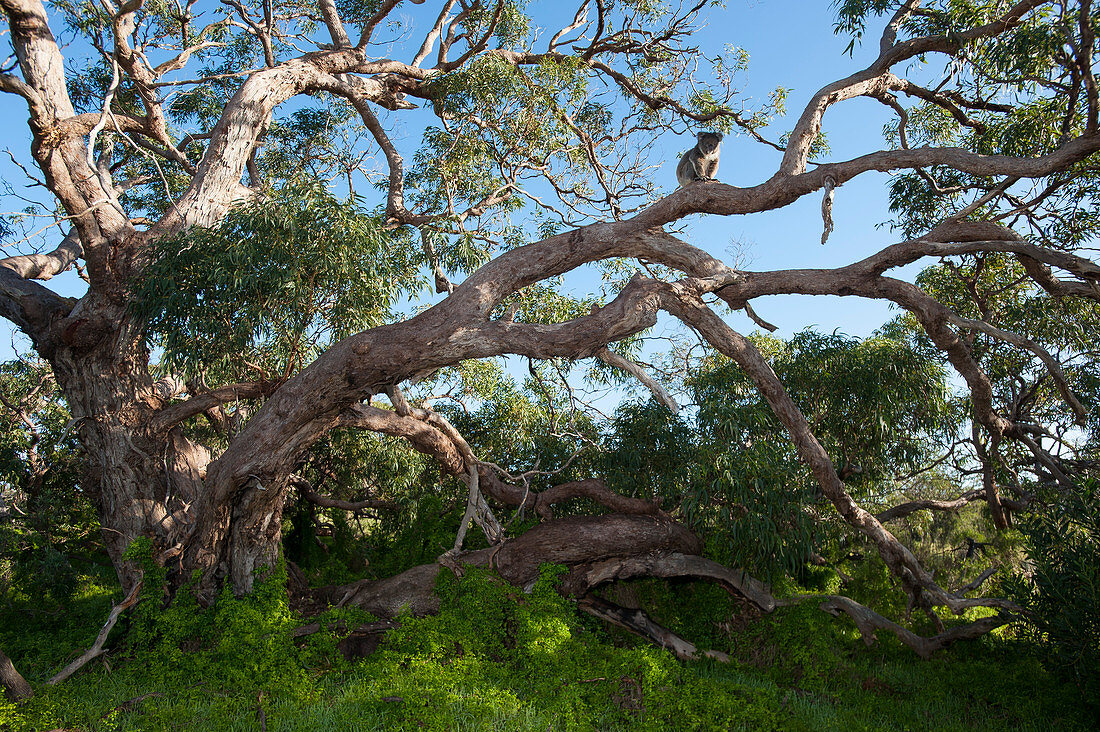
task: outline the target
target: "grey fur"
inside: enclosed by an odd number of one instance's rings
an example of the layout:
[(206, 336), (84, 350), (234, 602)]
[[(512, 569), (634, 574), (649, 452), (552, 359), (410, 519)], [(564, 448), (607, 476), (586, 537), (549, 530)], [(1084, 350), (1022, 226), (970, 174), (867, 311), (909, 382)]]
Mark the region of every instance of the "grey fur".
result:
[(700, 132), (697, 137), (698, 141), (696, 146), (683, 155), (676, 169), (677, 180), (682, 187), (696, 181), (714, 180), (718, 168), (720, 151), (719, 147), (723, 137), (723, 133), (707, 132)]

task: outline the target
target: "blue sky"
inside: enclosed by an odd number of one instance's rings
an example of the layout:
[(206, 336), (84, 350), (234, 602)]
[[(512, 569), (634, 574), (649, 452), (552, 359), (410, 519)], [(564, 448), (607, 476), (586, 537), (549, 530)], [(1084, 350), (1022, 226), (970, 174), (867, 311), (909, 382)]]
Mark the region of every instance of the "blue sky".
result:
[[(782, 2), (778, 0), (749, 0), (745, 2), (730, 1), (725, 9), (713, 9), (709, 24), (698, 35), (698, 45), (713, 54), (729, 43), (746, 49), (751, 59), (742, 83), (749, 107), (762, 102), (777, 85), (789, 88), (788, 116), (764, 132), (771, 140), (792, 128), (807, 98), (820, 87), (865, 66), (876, 52), (879, 23), (869, 27), (868, 42), (851, 57), (843, 53), (849, 39), (833, 35), (833, 11), (830, 2)], [(837, 190), (834, 212), (836, 228), (826, 246), (821, 245), (820, 195), (811, 196), (779, 211), (736, 217), (693, 217), (685, 227), (690, 242), (729, 262), (740, 262), (745, 269), (839, 266), (861, 258), (896, 240), (889, 228), (877, 226), (889, 218), (886, 206), (888, 176), (870, 173)], [(884, 303), (847, 298), (784, 296), (753, 301), (758, 314), (780, 327), (779, 335), (787, 335), (808, 326), (865, 337), (892, 315)], [(889, 117), (885, 108), (871, 100), (857, 99), (834, 107), (826, 116), (824, 128), (832, 148), (831, 159), (846, 159), (881, 147), (882, 129)], [(779, 163), (779, 153), (744, 136), (730, 136), (724, 141), (719, 180), (741, 187), (766, 181)], [(0, 104), (0, 150), (9, 149), (15, 158), (31, 169), (25, 105), (16, 96), (4, 95)], [(670, 135), (660, 141), (667, 163), (657, 172), (667, 193), (674, 189), (676, 158), (695, 140)], [(573, 6), (561, 3), (532, 2), (529, 7), (538, 23), (551, 35), (559, 15), (572, 17)], [(6, 154), (0, 154), (0, 174), (19, 194), (36, 195)], [(54, 280), (50, 285), (66, 294), (76, 294), (81, 284), (72, 274)], [(407, 12), (414, 27), (429, 22), (424, 12), (436, 15), (428, 2)], [(568, 280), (576, 290), (592, 290), (597, 284), (591, 274), (580, 274)], [(741, 314), (733, 314), (729, 322), (741, 331), (750, 332), (756, 327)], [(10, 358), (12, 337), (0, 330), (0, 357)], [(8, 197), (0, 206), (6, 212), (22, 206)]]

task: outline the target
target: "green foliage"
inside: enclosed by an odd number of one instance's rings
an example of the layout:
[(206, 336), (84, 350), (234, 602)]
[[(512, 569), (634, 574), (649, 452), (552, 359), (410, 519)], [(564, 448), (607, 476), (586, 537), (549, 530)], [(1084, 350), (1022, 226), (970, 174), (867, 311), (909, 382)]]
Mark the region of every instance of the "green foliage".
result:
[[(301, 647), (286, 643), (288, 618), (278, 582), (262, 583), (257, 602), (223, 596), (211, 610), (168, 609), (149, 642), (163, 658), (136, 647), (136, 632), (147, 619), (132, 620), (130, 659), (111, 658), (112, 671), (94, 664), (60, 687), (38, 686), (36, 697), (22, 706), (0, 702), (0, 728), (20, 732), (58, 727), (94, 730), (256, 729), (262, 719), (269, 730), (679, 730), (702, 729), (805, 730), (994, 730), (1089, 729), (1073, 688), (1056, 683), (1016, 641), (993, 638), (922, 661), (886, 636), (868, 651), (855, 632), (806, 602), (751, 624), (737, 618), (730, 597), (712, 587), (647, 582), (640, 593), (683, 632), (732, 651), (734, 663), (680, 662), (666, 652), (631, 640), (617, 646), (579, 620), (572, 605), (553, 589), (562, 568), (548, 566), (527, 595), (485, 570), (469, 569), (461, 580), (444, 571), (440, 577), (441, 613), (428, 618), (403, 617), (374, 654), (352, 664), (333, 654), (335, 636), (323, 632)], [(324, 626), (342, 621), (349, 627), (367, 618), (331, 613), (318, 619)], [(94, 635), (96, 620), (87, 620), (83, 628)]]
[[(983, 371), (990, 377), (996, 407), (1012, 413), (1016, 421), (1044, 425), (1064, 443), (1086, 451), (1095, 448), (1100, 430), (1100, 369), (1093, 354), (1095, 334), (1100, 326), (1100, 305), (1085, 298), (1052, 298), (1030, 281), (1018, 259), (1005, 253), (966, 257), (923, 270), (917, 278), (918, 286), (963, 317), (978, 319), (1037, 343), (1058, 362), (1070, 391), (1077, 396), (1085, 410), (1082, 421), (1068, 406), (1064, 396), (1051, 379), (1046, 366), (1030, 352), (978, 331), (969, 335), (970, 348)], [(884, 326), (883, 332), (895, 338), (908, 340), (912, 347), (926, 354), (928, 358), (944, 359), (913, 317), (907, 314)], [(1046, 474), (1045, 468), (1035, 467), (1035, 457), (1020, 445), (1005, 441), (1000, 446), (1001, 455), (1013, 458), (1019, 466), (1028, 466), (1038, 480)], [(971, 410), (969, 396), (961, 393), (951, 401), (956, 423), (966, 423)], [(1019, 483), (1020, 478), (999, 470), (997, 480), (1003, 484)]]
[(268, 184), (272, 181), (297, 181), (309, 179), (328, 179), (339, 176), (356, 167), (358, 155), (353, 146), (361, 124), (353, 107), (340, 97), (323, 94), (318, 96), (319, 105), (297, 109), (285, 118), (273, 121), (266, 134), (262, 155), (257, 162), (263, 181), (253, 181), (254, 185)]
[(317, 183), (285, 187), (267, 200), (234, 208), (213, 228), (190, 230), (183, 238), (158, 241), (153, 260), (136, 286), (137, 312), (148, 320), (154, 342), (164, 348), (164, 365), (187, 375), (202, 372), (230, 380), (243, 378), (250, 362), (275, 375), (289, 374), (314, 358), (325, 345), (363, 329), (389, 321), (395, 301), (421, 285), (415, 258), (403, 232), (388, 231), (380, 220), (362, 213), (357, 204), (337, 201)]
[(491, 399), (484, 400), (475, 411), (442, 410), (471, 445), (477, 454), (493, 454), (495, 463), (506, 470), (520, 473), (536, 466), (542, 471), (559, 471), (550, 476), (534, 476), (532, 487), (538, 490), (576, 478), (592, 476), (583, 474), (588, 465), (586, 448), (599, 441), (599, 429), (587, 414), (576, 409), (563, 382), (562, 363), (533, 363), (530, 368), (531, 375), (522, 389), (511, 382), (499, 384)]
[[(293, 642), (291, 631), (301, 623), (288, 607), (285, 566), (281, 565), (255, 585), (252, 592), (238, 599), (227, 587), (210, 608), (202, 608), (188, 589), (178, 592), (169, 606), (163, 607), (164, 585), (163, 570), (156, 571), (147, 563), (141, 599), (133, 612), (127, 640), (133, 654), (133, 662), (143, 668), (155, 683), (181, 688), (198, 680), (215, 688), (224, 687), (248, 693), (258, 689), (277, 691), (300, 691), (309, 685), (305, 669), (311, 662), (307, 649), (300, 649)], [(146, 547), (136, 544), (128, 556), (136, 561), (145, 551)]]
[(1045, 511), (1026, 518), (1021, 527), (1032, 566), (1029, 573), (1017, 577), (1010, 587), (1017, 601), (1029, 611), (1028, 618), (1052, 668), (1067, 673), (1074, 679), (1093, 708), (1100, 709), (1100, 677), (1096, 674), (1100, 666), (1100, 481), (1093, 480), (1083, 486), (1081, 492), (1053, 496)]
[[(1045, 672), (1023, 643), (993, 635), (971, 644), (957, 646), (922, 662), (891, 635), (880, 632), (874, 646), (866, 648), (854, 627), (819, 610), (817, 603), (809, 599), (797, 605), (779, 610), (759, 622), (734, 633), (734, 658), (790, 693), (789, 699), (800, 699), (818, 707), (805, 729), (898, 730), (988, 730), (1069, 728), (1086, 729), (1092, 724), (1075, 691)], [(1012, 691), (1030, 689), (1025, 694)]]
[(621, 494), (644, 498), (662, 503), (677, 503), (690, 490), (690, 483), (698, 469), (699, 454), (696, 445), (696, 436), (689, 423), (682, 417), (673, 414), (664, 406), (652, 400), (646, 402), (625, 403), (617, 409), (603, 444), (603, 451), (595, 461), (601, 474), (611, 489)]
[(121, 599), (114, 571), (108, 562), (98, 563), (75, 563), (75, 577), (68, 582), (64, 595), (42, 592), (40, 582), (20, 582), (0, 595), (0, 648), (15, 661), (16, 667), (32, 685), (43, 682), (92, 645), (114, 601)]
[(834, 27), (834, 35), (849, 35), (853, 38), (844, 52), (851, 54), (857, 44), (861, 43), (867, 20), (869, 16), (882, 14), (897, 4), (894, 0), (833, 0), (837, 10), (837, 21)]
[[(316, 490), (331, 498), (353, 502), (368, 498), (380, 502), (380, 507), (351, 512), (340, 509), (321, 508), (303, 499), (287, 512), (290, 520), (284, 542), (287, 558), (300, 566), (313, 584), (333, 584), (353, 581), (364, 576), (383, 577), (378, 572), (393, 568), (395, 573), (414, 563), (406, 552), (391, 553), (394, 542), (407, 533), (410, 525), (420, 526), (423, 519), (418, 505), (424, 500), (431, 501), (439, 489), (439, 467), (428, 457), (413, 450), (406, 441), (361, 430), (334, 430), (312, 446), (299, 471)], [(432, 561), (442, 550), (422, 560)]]
[(440, 591), (445, 609), (438, 617), (403, 619), (401, 629), (389, 635), (383, 648), (359, 667), (361, 675), (347, 685), (345, 698), (357, 698), (360, 714), (380, 721), (388, 729), (633, 729), (692, 728), (702, 724), (774, 729), (772, 718), (779, 711), (776, 690), (707, 677), (707, 670), (682, 666), (668, 655), (653, 648), (615, 649), (600, 643), (579, 628), (573, 609), (552, 588), (561, 568), (546, 568), (531, 594), (525, 596), (486, 572), (472, 569), (460, 582), (442, 574)]
[(81, 575), (97, 560), (94, 549), (97, 522), (91, 502), (78, 484), (84, 455), (69, 424), (70, 414), (47, 364), (20, 360), (0, 364), (0, 497), (6, 505), (0, 516), (0, 600), (8, 601), (24, 595), (38, 598), (42, 609), (58, 611), (71, 599)]
[[(773, 579), (783, 574), (798, 574), (809, 553), (826, 538), (820, 535), (832, 511), (821, 504), (817, 486), (795, 453), (788, 434), (744, 372), (723, 358), (703, 362), (690, 382), (698, 408), (698, 435), (704, 472), (684, 505), (690, 519), (707, 537), (709, 547), (723, 561)], [(804, 331), (786, 342), (760, 337), (758, 344), (836, 465), (846, 474), (850, 491), (867, 493), (896, 472), (919, 465), (936, 438), (950, 433), (944, 373), (936, 363), (896, 340), (879, 337), (861, 341), (843, 336)]]

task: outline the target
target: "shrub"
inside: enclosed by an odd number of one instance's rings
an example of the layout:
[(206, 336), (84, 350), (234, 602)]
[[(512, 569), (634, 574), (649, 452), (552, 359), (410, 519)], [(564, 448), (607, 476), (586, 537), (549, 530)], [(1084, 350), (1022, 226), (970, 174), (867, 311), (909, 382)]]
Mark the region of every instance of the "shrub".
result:
[(1093, 479), (1085, 483), (1080, 492), (1062, 495), (1050, 503), (1047, 510), (1026, 520), (1021, 527), (1032, 566), (1030, 574), (1016, 578), (1010, 588), (1016, 600), (1029, 611), (1029, 617), (1037, 640), (1046, 653), (1051, 666), (1070, 673), (1091, 705), (1100, 705), (1100, 603), (1100, 482)]

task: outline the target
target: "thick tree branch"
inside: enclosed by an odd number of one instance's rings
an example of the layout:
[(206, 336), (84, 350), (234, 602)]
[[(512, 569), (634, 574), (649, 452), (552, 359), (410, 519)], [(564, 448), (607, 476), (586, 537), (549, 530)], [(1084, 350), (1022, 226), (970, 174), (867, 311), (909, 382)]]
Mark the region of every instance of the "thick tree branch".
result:
[(0, 649), (0, 685), (3, 686), (6, 698), (10, 701), (16, 702), (31, 698), (34, 694), (33, 689), (15, 667), (10, 658)]
[(778, 605), (768, 586), (740, 570), (733, 570), (703, 557), (676, 553), (654, 553), (643, 556), (622, 557), (574, 567), (562, 581), (560, 590), (579, 597), (606, 583), (643, 577), (686, 578), (716, 582), (738, 597), (749, 602), (761, 612), (770, 612)]
[(216, 388), (193, 397), (183, 402), (165, 407), (159, 411), (146, 428), (152, 435), (166, 432), (189, 418), (202, 414), (215, 407), (232, 402), (261, 397), (271, 392), (276, 387), (276, 382), (244, 382)]
[(0, 266), (0, 315), (13, 323), (22, 331), (32, 338), (40, 353), (49, 353), (55, 345), (55, 339), (50, 330), (55, 321), (68, 315), (75, 304), (73, 300), (61, 297), (52, 291), (37, 283), (23, 278), (10, 268)]
[(51, 252), (43, 254), (19, 255), (0, 259), (0, 266), (9, 269), (24, 279), (32, 279), (47, 280), (70, 269), (83, 255), (83, 249), (76, 229), (71, 229), (57, 248)]

